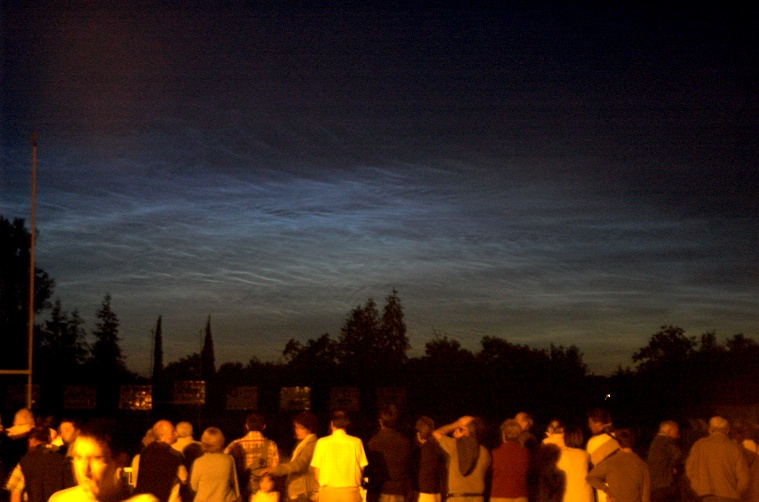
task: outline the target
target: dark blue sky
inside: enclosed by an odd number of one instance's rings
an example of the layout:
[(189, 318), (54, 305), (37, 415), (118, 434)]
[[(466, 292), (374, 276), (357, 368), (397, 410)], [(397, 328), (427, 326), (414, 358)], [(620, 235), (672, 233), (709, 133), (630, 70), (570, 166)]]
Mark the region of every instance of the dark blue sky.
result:
[(276, 360), (290, 337), (305, 340), (328, 332), (335, 337), (349, 309), (371, 297), (379, 302), (396, 287), (403, 302), (414, 355), (438, 332), (476, 351), (485, 334), (532, 346), (578, 344), (592, 370), (603, 373), (631, 363), (630, 357), (662, 324), (678, 324), (694, 336), (713, 329), (720, 335), (759, 335), (759, 175), (757, 163), (757, 9), (742, 12), (723, 7), (648, 9), (626, 3), (611, 7), (517, 6), (499, 9), (372, 9), (364, 7), (249, 7), (245, 2), (169, 7), (142, 1), (140, 8), (73, 2), (65, 8), (11, 1), (2, 5), (2, 73), (0, 77), (0, 214), (29, 218), (31, 131), (39, 131), (37, 263), (54, 278), (65, 310), (79, 309), (91, 328), (104, 293), (111, 292), (131, 369), (147, 370), (151, 328), (162, 314), (167, 362), (198, 350), (206, 316), (211, 314), (218, 361)]

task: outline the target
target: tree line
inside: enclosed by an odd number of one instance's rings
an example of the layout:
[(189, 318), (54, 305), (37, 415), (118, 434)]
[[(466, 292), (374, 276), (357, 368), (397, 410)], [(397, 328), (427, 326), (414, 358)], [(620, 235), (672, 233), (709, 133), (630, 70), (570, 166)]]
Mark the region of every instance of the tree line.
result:
[[(456, 340), (437, 333), (426, 343), (423, 356), (408, 357), (409, 345), (401, 299), (396, 289), (386, 296), (381, 307), (371, 298), (351, 310), (345, 317), (339, 334), (334, 338), (328, 333), (305, 341), (289, 339), (279, 361), (261, 361), (252, 356), (247, 363), (229, 361), (216, 368), (210, 315), (206, 323), (203, 349), (164, 365), (162, 316), (158, 316), (153, 334), (151, 377), (142, 377), (128, 370), (120, 345), (119, 320), (107, 293), (95, 315), (95, 325), (89, 334), (79, 310), (65, 311), (59, 298), (51, 303), (55, 283), (42, 269), (35, 269), (35, 313), (50, 311), (48, 318), (34, 328), (34, 381), (43, 385), (43, 400), (52, 408), (62, 405), (62, 385), (74, 383), (97, 384), (99, 408), (115, 410), (119, 384), (153, 383), (154, 403), (170, 402), (172, 383), (178, 380), (206, 380), (208, 408), (221, 408), (228, 388), (243, 385), (258, 385), (262, 403), (275, 403), (279, 386), (310, 386), (315, 409), (328, 406), (330, 388), (350, 385), (360, 389), (362, 409), (371, 410), (377, 405), (374, 390), (381, 388), (403, 388), (408, 408), (441, 417), (455, 417), (465, 410), (486, 416), (503, 417), (525, 409), (537, 415), (581, 419), (587, 409), (600, 404), (632, 419), (684, 418), (706, 414), (718, 404), (759, 403), (759, 343), (738, 333), (720, 343), (714, 331), (694, 338), (679, 327), (666, 325), (650, 337), (648, 344), (632, 354), (633, 367), (619, 368), (610, 378), (590, 374), (577, 345), (536, 348), (491, 336), (482, 337), (479, 350), (467, 350)], [(11, 222), (0, 215), (0, 252), (3, 256), (0, 274), (0, 343), (9, 349), (0, 352), (3, 370), (26, 365), (26, 315), (28, 292), (29, 234), (20, 218)]]

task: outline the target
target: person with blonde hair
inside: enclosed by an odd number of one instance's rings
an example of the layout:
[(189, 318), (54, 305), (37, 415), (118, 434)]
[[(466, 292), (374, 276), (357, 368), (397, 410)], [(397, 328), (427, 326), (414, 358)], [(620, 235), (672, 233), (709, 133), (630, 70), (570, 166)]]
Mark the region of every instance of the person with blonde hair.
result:
[(204, 453), (194, 461), (191, 467), (190, 482), (190, 488), (196, 493), (194, 502), (234, 502), (240, 499), (240, 493), (234, 457), (223, 453), (225, 438), (221, 430), (215, 427), (208, 427), (201, 436), (201, 447)]

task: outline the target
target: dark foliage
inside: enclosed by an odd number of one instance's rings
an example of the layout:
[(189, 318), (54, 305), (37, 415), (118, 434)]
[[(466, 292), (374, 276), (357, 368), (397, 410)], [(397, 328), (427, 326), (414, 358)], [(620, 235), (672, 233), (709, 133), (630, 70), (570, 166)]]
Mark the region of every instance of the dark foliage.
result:
[[(26, 229), (23, 218), (16, 218), (11, 222), (0, 215), (0, 344), (3, 349), (0, 353), (0, 369), (26, 369), (28, 362), (28, 322), (31, 233)], [(47, 308), (54, 289), (54, 281), (42, 270), (35, 266), (34, 281), (34, 312), (38, 313)]]

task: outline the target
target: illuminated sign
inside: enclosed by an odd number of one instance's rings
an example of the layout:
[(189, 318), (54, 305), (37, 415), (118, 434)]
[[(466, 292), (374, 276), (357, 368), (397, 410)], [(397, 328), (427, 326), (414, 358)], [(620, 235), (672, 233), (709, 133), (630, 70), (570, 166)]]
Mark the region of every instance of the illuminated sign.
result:
[(287, 411), (296, 411), (311, 410), (311, 405), (310, 395), (311, 389), (308, 387), (283, 387), (280, 391), (280, 410)]

